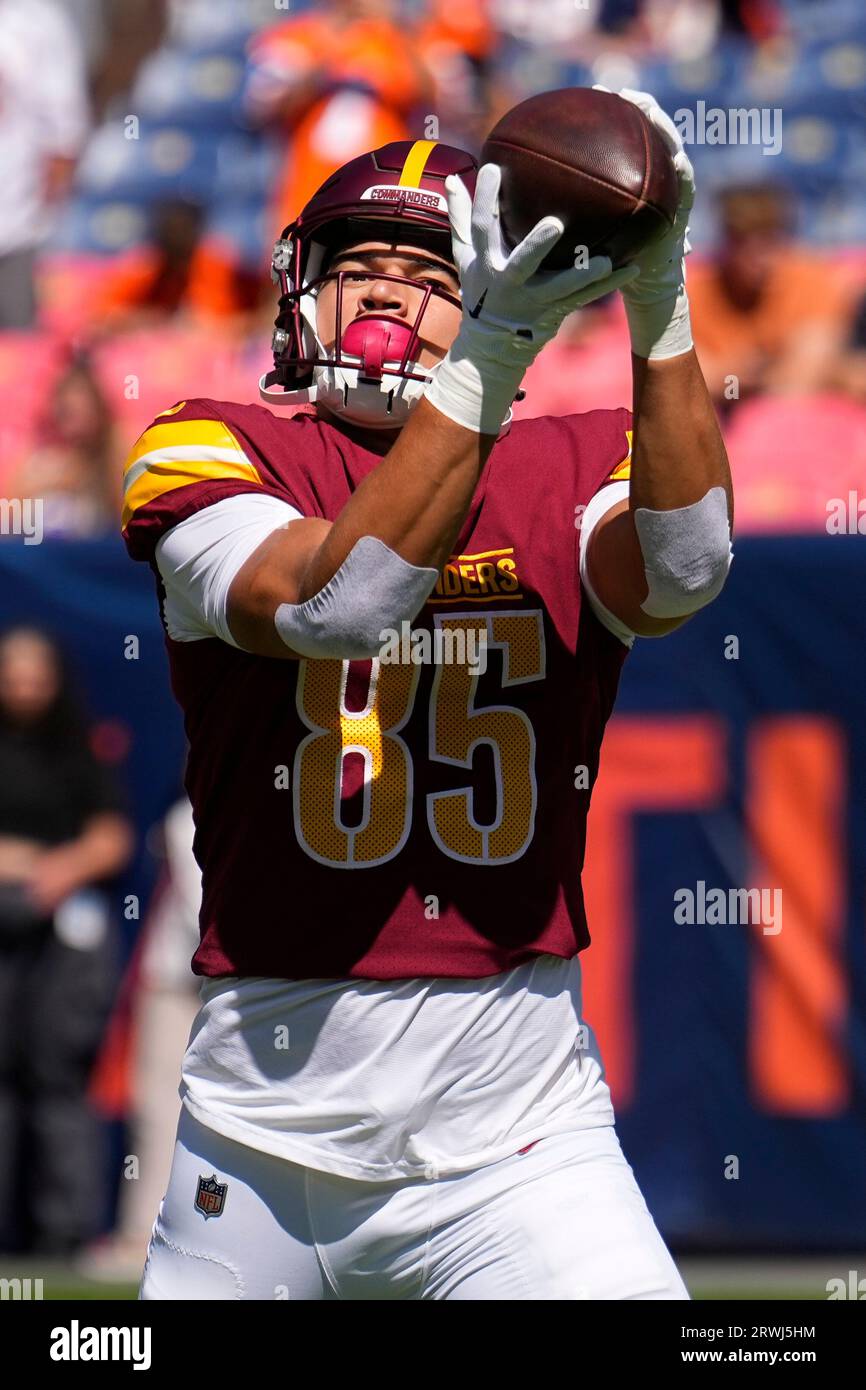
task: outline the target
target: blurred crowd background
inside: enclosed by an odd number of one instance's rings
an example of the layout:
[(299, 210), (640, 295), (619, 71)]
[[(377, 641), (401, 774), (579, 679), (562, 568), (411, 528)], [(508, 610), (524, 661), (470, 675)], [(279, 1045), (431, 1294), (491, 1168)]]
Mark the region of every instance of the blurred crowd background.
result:
[[(123, 559), (117, 539), (122, 459), (153, 415), (188, 395), (255, 402), (276, 309), (268, 259), (272, 241), (334, 167), (391, 139), (433, 137), (477, 152), (489, 127), (512, 104), (541, 89), (597, 83), (650, 90), (669, 112), (740, 108), (780, 114), (776, 141), (691, 144), (698, 188), (688, 272), (696, 343), (726, 431), (734, 472), (739, 536), (826, 536), (829, 500), (854, 493), (866, 475), (866, 16), (862, 0), (281, 0), (0, 0), (0, 494), (6, 501), (0, 548), (0, 1053), (0, 1250), (78, 1255), (97, 1269), (139, 1260), (161, 1192), (176, 1119), (177, 1064), (197, 1002), (188, 962), (195, 936), (197, 880), (181, 783), (184, 740), (168, 694), (149, 580)], [(562, 413), (631, 403), (628, 337), (618, 300), (575, 313), (529, 374), (523, 414)], [(13, 503), (42, 499), (44, 543), (28, 546)], [(678, 1218), (675, 1200), (666, 1208), (674, 1234), (731, 1242), (731, 1233)], [(815, 957), (806, 955), (803, 978), (815, 979)]]
[[(828, 470), (841, 490), (864, 461), (862, 406), (866, 406), (866, 11), (857, 0), (632, 0), (460, 0), (294, 0), (284, 7), (265, 0), (1, 0), (0, 144), (6, 196), (0, 214), (0, 488), (5, 496), (41, 496), (50, 534), (88, 537), (114, 528), (120, 461), (131, 437), (182, 391), (254, 401), (274, 310), (267, 255), (274, 238), (335, 166), (388, 140), (428, 135), (476, 150), (502, 111), (534, 91), (596, 82), (651, 90), (669, 112), (742, 108), (777, 116), (774, 141), (691, 145), (699, 188), (689, 272), (695, 332), (707, 376), (728, 422), (741, 530), (824, 526)], [(525, 412), (562, 412), (628, 401), (629, 363), (620, 306), (612, 303), (578, 314), (529, 379)], [(785, 421), (789, 440), (784, 461), (774, 444)], [(845, 449), (827, 448), (828, 436), (850, 441)]]

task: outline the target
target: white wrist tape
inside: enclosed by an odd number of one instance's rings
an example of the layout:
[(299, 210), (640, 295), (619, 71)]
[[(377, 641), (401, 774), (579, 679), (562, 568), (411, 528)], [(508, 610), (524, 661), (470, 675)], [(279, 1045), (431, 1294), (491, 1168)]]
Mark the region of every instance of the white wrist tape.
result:
[(627, 292), (623, 294), (633, 354), (649, 360), (661, 360), (680, 355), (690, 350), (693, 345), (688, 297), (684, 286), (676, 294), (657, 302), (643, 303), (630, 297)]
[(426, 399), (442, 413), (462, 426), (475, 432), (496, 435), (507, 418), (526, 369), (540, 350), (542, 343), (519, 337), (512, 331), (494, 328), (464, 319), (457, 337), (442, 360), (434, 370), (432, 380), (425, 393)]
[(722, 589), (730, 566), (732, 555), (726, 493), (720, 485), (709, 490), (699, 502), (686, 507), (665, 511), (637, 508), (633, 516), (643, 558), (649, 592), (641, 607), (649, 616), (662, 619), (684, 616), (699, 609), (713, 600)]
[(438, 578), (437, 569), (412, 566), (376, 537), (364, 536), (358, 540), (330, 581), (307, 601), (299, 605), (283, 604), (276, 611), (274, 621), (277, 632), (286, 645), (303, 656), (312, 658), (361, 659), (377, 656), (387, 638), (386, 629), (400, 630), (402, 621), (411, 622), (420, 610)]

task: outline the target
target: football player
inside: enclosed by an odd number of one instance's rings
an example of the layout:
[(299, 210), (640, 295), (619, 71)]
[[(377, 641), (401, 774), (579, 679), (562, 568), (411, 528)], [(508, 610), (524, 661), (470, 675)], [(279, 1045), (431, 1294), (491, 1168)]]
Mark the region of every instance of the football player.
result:
[[(719, 594), (730, 563), (731, 484), (724, 448), (692, 344), (683, 266), (694, 178), (675, 127), (649, 95), (625, 92), (660, 129), (675, 157), (682, 199), (673, 229), (624, 270), (597, 256), (581, 269), (538, 269), (564, 228), (548, 216), (509, 252), (498, 227), (499, 169), (434, 141), (393, 143), (352, 161), (330, 177), (276, 244), (273, 270), (280, 287), (273, 370), (260, 383), (269, 408), (198, 399), (177, 402), (144, 432), (127, 461), (123, 529), (131, 556), (150, 563), (157, 578), (174, 690), (184, 710), (203, 897), (196, 971), (202, 1002), (182, 1065), (181, 1113), (171, 1177), (153, 1231), (140, 1294), (143, 1299), (681, 1299), (689, 1297), (619, 1146), (598, 1046), (582, 1017), (579, 953), (589, 942), (580, 884), (589, 798), (623, 660), (636, 636), (663, 636)], [(614, 290), (624, 294), (634, 356), (634, 415), (623, 409), (510, 422), (524, 370), (572, 310)], [(473, 635), (487, 659), (470, 665), (455, 639)]]

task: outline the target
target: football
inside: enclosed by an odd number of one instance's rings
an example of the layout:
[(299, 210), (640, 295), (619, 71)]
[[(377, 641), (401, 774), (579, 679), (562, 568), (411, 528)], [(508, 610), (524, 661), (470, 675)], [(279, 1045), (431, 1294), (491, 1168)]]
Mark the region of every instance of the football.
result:
[(589, 255), (608, 254), (615, 268), (628, 263), (651, 241), (671, 227), (678, 207), (678, 181), (672, 158), (661, 135), (636, 105), (613, 93), (578, 87), (546, 92), (531, 97), (511, 109), (490, 132), (481, 150), (481, 163), (494, 162), (501, 166), (500, 214), (504, 243), (512, 248), (546, 215), (554, 214), (565, 223), (565, 233), (541, 264), (544, 270), (565, 268), (576, 263), (578, 247), (587, 247)]

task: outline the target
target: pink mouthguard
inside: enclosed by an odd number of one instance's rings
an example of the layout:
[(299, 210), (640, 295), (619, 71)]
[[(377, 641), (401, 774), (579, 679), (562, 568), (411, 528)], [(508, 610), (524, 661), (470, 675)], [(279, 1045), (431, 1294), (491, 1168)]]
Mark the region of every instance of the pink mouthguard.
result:
[(361, 359), (362, 373), (366, 377), (380, 378), (386, 362), (400, 362), (413, 332), (409, 325), (388, 319), (371, 318), (355, 319), (346, 329), (341, 340), (341, 351)]

